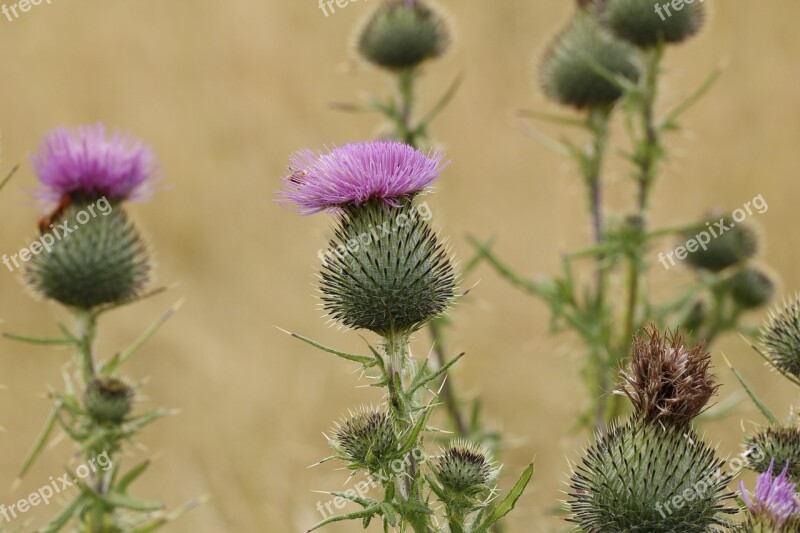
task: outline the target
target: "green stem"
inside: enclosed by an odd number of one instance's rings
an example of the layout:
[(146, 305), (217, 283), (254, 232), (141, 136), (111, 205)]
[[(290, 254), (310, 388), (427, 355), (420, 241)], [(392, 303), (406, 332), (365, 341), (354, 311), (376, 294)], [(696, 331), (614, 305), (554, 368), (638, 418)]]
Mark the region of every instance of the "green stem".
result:
[(90, 311), (81, 311), (76, 314), (76, 337), (78, 340), (78, 353), (84, 384), (88, 384), (96, 375), (93, 349), (93, 345), (96, 334), (96, 315)]
[(399, 140), (416, 148), (417, 140), (417, 135), (411, 123), (414, 101), (414, 85), (416, 78), (416, 69), (404, 69), (397, 74), (397, 86), (400, 103), (396, 121)]

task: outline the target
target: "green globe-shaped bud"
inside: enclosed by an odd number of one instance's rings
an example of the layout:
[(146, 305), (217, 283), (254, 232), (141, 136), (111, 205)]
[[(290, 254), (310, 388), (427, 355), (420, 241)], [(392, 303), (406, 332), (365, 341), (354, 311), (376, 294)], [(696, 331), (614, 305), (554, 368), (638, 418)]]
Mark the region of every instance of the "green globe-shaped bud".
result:
[(379, 6), (359, 34), (357, 45), (358, 51), (369, 62), (381, 67), (392, 70), (412, 69), (429, 59), (437, 58), (445, 53), (450, 42), (449, 35), (444, 18), (421, 1), (395, 0), (388, 0)]
[(800, 377), (800, 295), (781, 310), (770, 313), (770, 317), (766, 324), (762, 327), (760, 336), (764, 351), (774, 365), (780, 370), (796, 377)]
[(734, 301), (741, 309), (753, 309), (764, 305), (769, 302), (773, 295), (775, 288), (773, 281), (763, 272), (755, 268), (747, 267), (737, 272), (726, 281)]
[(433, 462), (432, 467), (437, 479), (445, 490), (464, 496), (473, 496), (481, 493), (488, 489), (496, 474), (496, 470), (485, 447), (463, 440), (456, 440), (448, 445)]
[(756, 434), (746, 438), (746, 447), (749, 467), (760, 474), (769, 471), (771, 462), (774, 458), (774, 464), (782, 468), (789, 462), (788, 474), (795, 482), (800, 481), (800, 427), (770, 427)]
[(680, 2), (681, 8), (676, 10), (675, 4), (658, 0), (600, 0), (598, 19), (617, 37), (642, 48), (654, 47), (661, 42), (670, 44), (679, 43), (696, 34), (702, 27), (705, 20), (705, 10), (701, 0), (685, 0)]
[(145, 244), (121, 207), (117, 205), (101, 214), (93, 204), (78, 202), (67, 207), (50, 229), (44, 232), (39, 239), (43, 246), (39, 254), (34, 255), (26, 268), (26, 279), (37, 293), (73, 308), (89, 310), (101, 305), (122, 303), (137, 298), (147, 281), (150, 269)]
[(101, 423), (119, 423), (131, 412), (134, 396), (134, 392), (124, 381), (114, 378), (95, 378), (87, 386), (83, 399), (84, 407), (94, 420)]
[(426, 204), (415, 204), (411, 198), (403, 198), (397, 208), (378, 201), (370, 201), (360, 206), (345, 206), (329, 250), (323, 258), (321, 289), (323, 306), (333, 318), (348, 327), (370, 330), (383, 336), (400, 335), (412, 332), (447, 309), (454, 297), (455, 276), (446, 251), (429, 226), (430, 212)]
[(633, 47), (613, 38), (602, 31), (592, 14), (580, 10), (565, 30), (559, 34), (545, 55), (539, 73), (541, 86), (548, 97), (561, 104), (571, 106), (579, 109), (608, 106), (617, 101), (624, 94), (619, 86), (607, 77), (614, 76), (632, 81), (637, 81), (639, 74)]
[(735, 265), (740, 264), (755, 255), (758, 249), (758, 240), (755, 228), (747, 223), (738, 223), (733, 221), (730, 216), (722, 216), (715, 218), (711, 218), (692, 229), (684, 233), (681, 245), (693, 239), (698, 245), (695, 251), (688, 253), (686, 260), (693, 267), (714, 272), (718, 272)]
[(373, 471), (378, 470), (396, 457), (399, 445), (399, 440), (391, 416), (385, 412), (372, 409), (364, 408), (351, 415), (339, 423), (334, 431), (331, 445), (340, 453), (340, 457), (358, 468), (363, 468)]
[(586, 533), (627, 533), (635, 531), (653, 533), (701, 533), (713, 531), (727, 523), (723, 514), (734, 512), (722, 504), (734, 496), (725, 489), (732, 477), (722, 471), (724, 463), (715, 453), (692, 429), (631, 422), (625, 425), (613, 427), (592, 446), (573, 474), (569, 504), (572, 514), (569, 520), (578, 524)]

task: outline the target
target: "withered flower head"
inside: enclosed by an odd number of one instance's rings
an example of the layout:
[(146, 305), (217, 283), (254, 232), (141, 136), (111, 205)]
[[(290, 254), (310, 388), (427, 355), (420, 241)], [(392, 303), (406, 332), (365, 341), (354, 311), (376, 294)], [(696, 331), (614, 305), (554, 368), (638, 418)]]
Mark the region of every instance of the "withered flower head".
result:
[(663, 335), (652, 325), (633, 340), (631, 359), (628, 368), (620, 372), (623, 381), (622, 391), (631, 401), (637, 416), (646, 423), (661, 423), (674, 426), (686, 425), (703, 411), (708, 402), (718, 389), (714, 376), (709, 372), (710, 356), (702, 343), (690, 349), (684, 346), (684, 340), (677, 330)]

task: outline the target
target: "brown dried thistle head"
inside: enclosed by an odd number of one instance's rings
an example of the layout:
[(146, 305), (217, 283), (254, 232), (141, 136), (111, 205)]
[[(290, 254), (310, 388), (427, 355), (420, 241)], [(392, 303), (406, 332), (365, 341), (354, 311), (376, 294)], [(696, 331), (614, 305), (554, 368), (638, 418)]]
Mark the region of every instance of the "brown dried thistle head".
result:
[(637, 417), (647, 423), (661, 423), (674, 426), (686, 425), (703, 411), (711, 397), (717, 392), (719, 385), (715, 383), (715, 376), (710, 373), (711, 354), (706, 352), (704, 343), (700, 343), (691, 349), (684, 346), (684, 340), (678, 331), (672, 332), (668, 331), (662, 336), (655, 326), (651, 325), (634, 338), (630, 362), (627, 369), (621, 370), (622, 391), (630, 399)]

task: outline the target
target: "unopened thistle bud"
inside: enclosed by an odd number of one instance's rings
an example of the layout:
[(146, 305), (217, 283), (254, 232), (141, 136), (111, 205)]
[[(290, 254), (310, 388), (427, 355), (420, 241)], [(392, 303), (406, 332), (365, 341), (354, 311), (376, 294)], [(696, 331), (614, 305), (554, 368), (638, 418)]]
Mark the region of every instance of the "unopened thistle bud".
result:
[(762, 271), (751, 267), (747, 267), (740, 270), (730, 277), (726, 282), (729, 288), (734, 301), (741, 309), (753, 309), (767, 304), (771, 299), (775, 290), (775, 285), (771, 278)]
[(748, 466), (753, 470), (762, 474), (769, 470), (772, 460), (779, 465), (788, 465), (787, 474), (794, 481), (800, 481), (800, 428), (794, 426), (790, 427), (770, 427), (746, 438), (746, 447), (748, 458)]
[(496, 475), (497, 471), (493, 466), (489, 453), (485, 447), (463, 440), (456, 440), (443, 449), (442, 453), (434, 459), (432, 467), (437, 479), (448, 493), (456, 495), (471, 497), (483, 493), (489, 488)]
[(744, 222), (737, 223), (732, 220), (730, 216), (720, 216), (717, 220), (711, 219), (686, 232), (683, 236), (684, 241), (693, 240), (702, 243), (696, 251), (688, 253), (686, 260), (691, 266), (713, 272), (718, 272), (735, 265), (740, 264), (755, 255), (758, 249), (758, 239), (756, 229), (752, 226)]
[(26, 278), (36, 292), (47, 298), (55, 300), (66, 306), (88, 311), (100, 305), (122, 303), (134, 299), (140, 294), (148, 279), (150, 268), (145, 244), (121, 206), (117, 205), (103, 213), (90, 210), (94, 205), (86, 202), (70, 204), (58, 217), (54, 229), (45, 232), (40, 240), (49, 244), (37, 255), (33, 256), (26, 268)]
[(121, 380), (114, 378), (94, 378), (87, 386), (83, 399), (84, 406), (92, 418), (98, 422), (105, 423), (119, 423), (131, 412), (134, 396), (134, 392), (128, 385)]
[(655, 326), (651, 327), (633, 340), (631, 359), (627, 369), (620, 373), (623, 380), (622, 390), (632, 403), (636, 417), (648, 424), (660, 423), (680, 427), (687, 425), (702, 412), (719, 387), (709, 369), (710, 355), (702, 344), (688, 349), (683, 343), (683, 338), (678, 332), (661, 336)]
[(546, 53), (540, 68), (540, 82), (546, 95), (558, 103), (581, 109), (595, 107), (610, 106), (622, 96), (623, 90), (609, 76), (631, 81), (637, 81), (639, 73), (633, 48), (626, 44), (613, 38), (602, 31), (592, 14), (581, 10), (575, 16), (566, 29), (559, 34)]
[(387, 0), (379, 6), (360, 32), (357, 42), (358, 50), (365, 60), (378, 66), (392, 70), (411, 69), (430, 59), (438, 58), (445, 53), (450, 42), (449, 33), (443, 17), (420, 0)]
[(642, 48), (654, 47), (661, 42), (669, 44), (680, 43), (697, 33), (701, 28), (705, 20), (704, 4), (700, 1), (681, 3), (681, 9), (674, 9), (675, 4), (662, 4), (653, 0), (598, 0), (599, 9), (598, 18), (616, 37)]
[(384, 466), (396, 457), (399, 444), (399, 440), (391, 416), (386, 412), (372, 409), (364, 408), (351, 415), (339, 423), (334, 431), (331, 445), (341, 454), (341, 458), (347, 461), (356, 467), (374, 471)]
[(761, 329), (761, 341), (764, 351), (776, 368), (795, 377), (800, 377), (800, 296), (796, 296), (793, 301), (785, 305), (782, 310), (771, 312), (769, 320)]
[(622, 426), (613, 427), (590, 448), (572, 476), (569, 506), (572, 514), (568, 520), (576, 523), (588, 533), (667, 532), (701, 532), (714, 531), (727, 524), (724, 515), (735, 511), (725, 507), (724, 502), (734, 497), (725, 490), (732, 476), (722, 471), (724, 462), (692, 429), (643, 423), (637, 420)]

